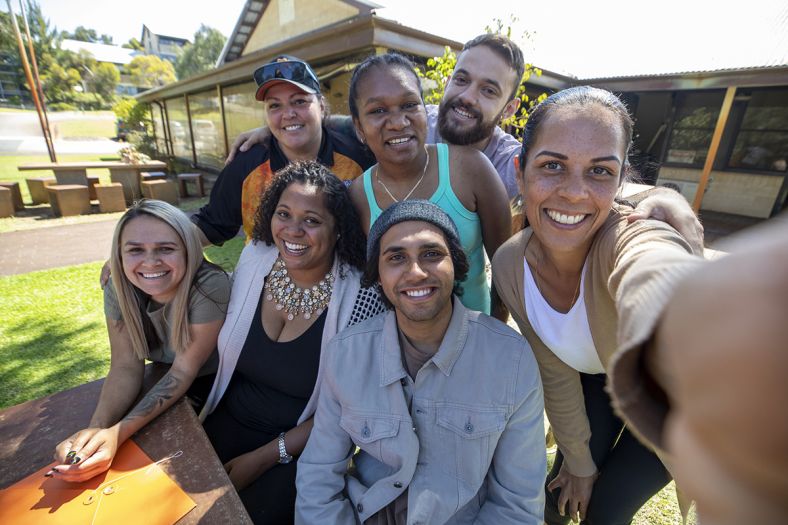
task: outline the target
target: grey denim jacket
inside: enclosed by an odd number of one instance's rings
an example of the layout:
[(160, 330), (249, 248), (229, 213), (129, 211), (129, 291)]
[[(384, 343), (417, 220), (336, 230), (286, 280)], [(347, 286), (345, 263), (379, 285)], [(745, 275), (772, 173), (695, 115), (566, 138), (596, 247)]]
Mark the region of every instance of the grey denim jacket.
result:
[(297, 466), (296, 524), (346, 524), (361, 523), (408, 490), (408, 524), (475, 523), (506, 524), (541, 524), (543, 519), (545, 464), (542, 388), (536, 362), (527, 341), (508, 326), (481, 313), (468, 310), (455, 297), (452, 317), (439, 351), (417, 373), (410, 410), (403, 389), (407, 374), (402, 363), (395, 313), (391, 311), (339, 333), (323, 351), (328, 352), (312, 433)]

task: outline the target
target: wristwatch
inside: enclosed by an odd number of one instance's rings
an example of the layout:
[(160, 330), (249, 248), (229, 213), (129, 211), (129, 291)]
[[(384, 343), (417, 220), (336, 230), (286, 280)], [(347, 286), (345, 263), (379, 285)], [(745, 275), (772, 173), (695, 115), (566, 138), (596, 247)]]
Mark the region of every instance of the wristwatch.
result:
[(288, 464), (294, 459), (292, 455), (288, 454), (286, 449), (284, 437), (285, 437), (285, 433), (283, 431), (278, 438), (278, 445), (279, 457), (278, 464)]

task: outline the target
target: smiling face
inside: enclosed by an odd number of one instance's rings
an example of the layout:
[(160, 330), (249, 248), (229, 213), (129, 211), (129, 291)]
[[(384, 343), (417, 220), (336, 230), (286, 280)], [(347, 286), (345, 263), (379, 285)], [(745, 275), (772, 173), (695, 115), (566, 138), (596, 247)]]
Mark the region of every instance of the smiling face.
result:
[(333, 263), (337, 234), (335, 219), (325, 204), (325, 199), (317, 186), (292, 183), (282, 193), (271, 220), (271, 231), (273, 239), (289, 272), (295, 279), (306, 283), (319, 281), (330, 269)]
[(160, 219), (147, 215), (140, 215), (127, 222), (120, 237), (121, 259), (124, 273), (129, 282), (151, 297), (156, 303), (165, 304), (172, 300), (186, 272), (186, 255), (183, 242), (173, 228)]
[(422, 154), (427, 130), (426, 112), (415, 74), (396, 64), (395, 66), (372, 66), (358, 82), (356, 101), (358, 116), (354, 121), (359, 138), (368, 146), (379, 162), (389, 162), (398, 163), (412, 161), (417, 155)]
[(543, 246), (549, 251), (569, 252), (585, 256), (595, 234), (607, 217), (618, 189), (626, 153), (627, 139), (620, 122), (610, 110), (597, 105), (582, 107), (564, 107), (553, 109), (544, 119), (538, 128), (536, 138), (528, 151), (522, 177), (526, 215), (530, 225)]
[(380, 237), (380, 254), (378, 266), (380, 284), (383, 292), (395, 309), (400, 326), (405, 322), (437, 322), (451, 315), (451, 300), (455, 276), (454, 267), (446, 240), (441, 230), (430, 223), (419, 221), (406, 221), (394, 225)]
[(502, 58), (487, 46), (479, 45), (462, 52), (458, 59), (453, 73), (445, 89), (444, 97), (440, 105), (438, 125), (441, 136), (450, 143), (461, 145), (472, 145), (482, 142), (481, 146), (485, 146), (498, 122), (503, 118), (509, 118), (519, 106), (519, 102), (510, 98), (517, 81), (515, 72)]
[(322, 99), (316, 95), (306, 93), (290, 83), (282, 82), (268, 89), (264, 98), (268, 126), (289, 160), (310, 160), (316, 158), (322, 138), (322, 130), (321, 123), (324, 109)]

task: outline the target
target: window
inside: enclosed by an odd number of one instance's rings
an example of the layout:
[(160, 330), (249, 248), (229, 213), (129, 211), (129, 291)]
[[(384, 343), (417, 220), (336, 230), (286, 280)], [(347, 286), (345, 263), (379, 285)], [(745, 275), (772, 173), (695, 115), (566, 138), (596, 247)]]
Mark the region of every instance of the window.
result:
[(174, 156), (192, 160), (192, 146), (185, 99), (182, 97), (165, 100), (169, 121), (169, 128)]
[(265, 125), (266, 121), (265, 117), (264, 104), (254, 99), (257, 87), (254, 81), (247, 83), (224, 87), (223, 92), (225, 115), (227, 126), (228, 141), (230, 145), (241, 132)]
[(713, 92), (681, 92), (676, 94), (676, 110), (673, 127), (668, 144), (665, 163), (700, 168), (704, 165), (724, 96), (724, 92), (720, 91)]
[(198, 164), (219, 169), (223, 168), (225, 155), (224, 133), (219, 98), (216, 88), (205, 92), (189, 95), (189, 105), (192, 122), (192, 129), (194, 136), (194, 144)]
[(745, 101), (746, 107), (729, 159), (728, 166), (734, 168), (779, 172), (783, 173), (788, 171), (788, 88), (777, 90), (762, 90), (740, 91), (736, 99)]

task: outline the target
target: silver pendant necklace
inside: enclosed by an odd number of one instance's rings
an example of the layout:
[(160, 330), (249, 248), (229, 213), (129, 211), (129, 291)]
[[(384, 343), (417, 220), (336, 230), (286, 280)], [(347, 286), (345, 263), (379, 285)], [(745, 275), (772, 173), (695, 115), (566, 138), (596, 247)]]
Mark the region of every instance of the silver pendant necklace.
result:
[[(426, 161), (421, 176), (405, 197), (401, 200), (407, 200), (419, 186), (425, 177), (427, 168), (429, 164), (430, 158), (429, 152), (425, 143), (424, 148), (426, 156)], [(375, 173), (377, 182), (382, 186), (385, 191), (394, 202), (400, 202), (400, 200), (395, 197), (379, 177), (379, 166), (375, 166)]]

